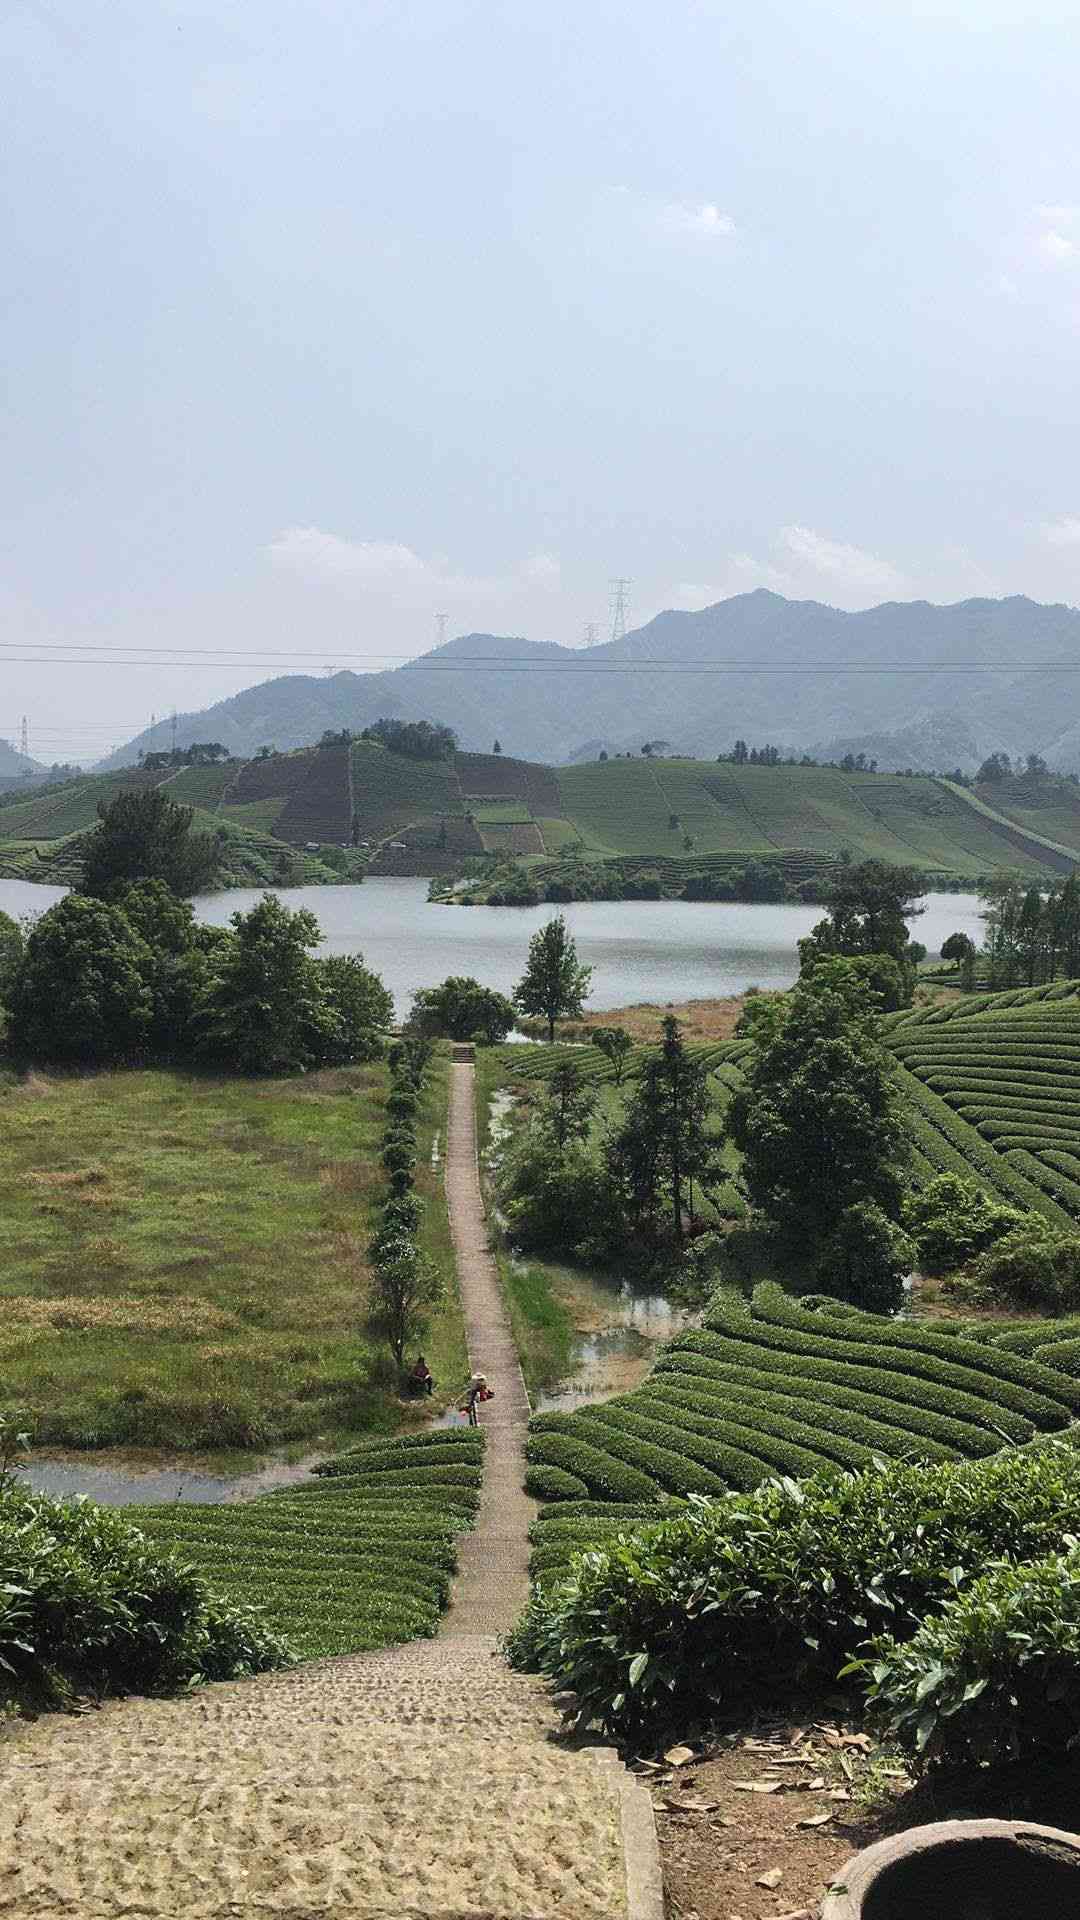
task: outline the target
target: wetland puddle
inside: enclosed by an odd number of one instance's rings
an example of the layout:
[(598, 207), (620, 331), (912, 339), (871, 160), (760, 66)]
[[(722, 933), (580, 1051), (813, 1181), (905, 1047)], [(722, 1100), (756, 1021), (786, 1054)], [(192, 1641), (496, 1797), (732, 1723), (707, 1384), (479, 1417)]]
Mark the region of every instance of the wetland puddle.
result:
[(273, 1461), (256, 1470), (238, 1475), (216, 1474), (174, 1459), (166, 1463), (127, 1458), (96, 1462), (71, 1455), (50, 1455), (31, 1456), (16, 1468), (17, 1478), (35, 1491), (56, 1496), (83, 1495), (109, 1506), (147, 1505), (181, 1501), (202, 1504), (235, 1503), (306, 1479), (312, 1466), (326, 1456), (320, 1454), (296, 1463)]

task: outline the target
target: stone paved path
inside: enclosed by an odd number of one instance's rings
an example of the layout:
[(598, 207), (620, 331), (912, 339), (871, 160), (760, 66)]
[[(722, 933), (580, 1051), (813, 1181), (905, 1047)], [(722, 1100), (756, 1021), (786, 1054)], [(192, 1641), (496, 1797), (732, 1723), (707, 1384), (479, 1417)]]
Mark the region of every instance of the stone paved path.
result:
[(0, 1747), (0, 1920), (461, 1920), (662, 1920), (662, 1897), (650, 1798), (607, 1750), (571, 1750), (552, 1741), (557, 1719), (540, 1680), (509, 1671), (495, 1637), (513, 1622), (527, 1589), (525, 1532), (531, 1506), (521, 1490), (522, 1447), (528, 1404), (487, 1243), (476, 1167), (472, 1064), (454, 1066), (447, 1177), (471, 1357), (497, 1388), (487, 1408), (488, 1447), (479, 1524), (465, 1547), (445, 1630), (436, 1640), (307, 1664), (283, 1674), (209, 1687), (178, 1701), (120, 1700), (84, 1717), (47, 1716)]
[(527, 1530), (537, 1506), (523, 1493), (524, 1443), (530, 1407), (489, 1241), (477, 1166), (474, 1083), (471, 1049), (459, 1048), (452, 1067), (446, 1170), (446, 1188), (471, 1367), (485, 1374), (496, 1395), (479, 1410), (486, 1436), (484, 1486), (475, 1530), (460, 1543), (460, 1572), (442, 1631), (451, 1636), (507, 1631), (518, 1617), (529, 1593)]

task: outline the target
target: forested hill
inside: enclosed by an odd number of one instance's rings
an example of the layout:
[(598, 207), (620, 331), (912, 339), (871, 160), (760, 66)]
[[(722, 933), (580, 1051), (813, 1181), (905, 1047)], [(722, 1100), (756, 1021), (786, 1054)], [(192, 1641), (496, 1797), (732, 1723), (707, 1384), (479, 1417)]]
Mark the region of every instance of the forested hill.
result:
[[(238, 757), (252, 756), (263, 744), (285, 750), (346, 726), (355, 731), (383, 716), (414, 720), (435, 715), (455, 729), (464, 747), (486, 751), (497, 737), (507, 751), (547, 762), (570, 762), (588, 741), (621, 752), (660, 738), (680, 752), (714, 758), (741, 737), (827, 758), (864, 751), (884, 768), (976, 768), (990, 752), (1039, 753), (1062, 771), (1080, 771), (1080, 612), (1062, 605), (1043, 606), (1023, 597), (972, 600), (949, 606), (894, 602), (851, 614), (812, 601), (794, 602), (764, 590), (724, 600), (699, 612), (666, 612), (623, 639), (587, 651), (497, 636), (470, 633), (392, 672), (322, 676), (291, 675), (260, 684), (198, 713), (179, 716), (177, 741), (220, 740)], [(143, 733), (103, 764), (107, 769), (130, 763), (161, 742)]]
[(381, 874), (442, 875), (460, 870), (466, 858), (493, 862), (475, 873), (536, 866), (543, 885), (553, 863), (608, 863), (622, 870), (661, 866), (672, 880), (760, 860), (779, 866), (789, 885), (815, 881), (838, 858), (880, 858), (967, 883), (1007, 866), (1036, 878), (1068, 872), (1080, 859), (1080, 783), (1048, 774), (999, 779), (971, 788), (938, 778), (849, 771), (837, 766), (765, 765), (651, 756), (552, 767), (504, 754), (453, 752), (442, 758), (416, 758), (372, 741), (337, 738), (316, 747), (212, 764), (135, 769), (39, 786), (27, 797), (0, 801), (0, 874), (64, 881), (78, 865), (80, 836), (96, 823), (98, 805), (126, 787), (163, 786), (172, 799), (196, 807), (198, 826), (218, 832), (226, 868), (246, 884)]

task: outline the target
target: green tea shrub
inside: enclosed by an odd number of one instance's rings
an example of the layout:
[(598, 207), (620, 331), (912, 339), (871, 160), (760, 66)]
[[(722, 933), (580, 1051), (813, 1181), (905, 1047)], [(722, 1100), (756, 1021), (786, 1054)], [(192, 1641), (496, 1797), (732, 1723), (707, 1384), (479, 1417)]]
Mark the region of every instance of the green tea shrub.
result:
[(155, 1547), (122, 1514), (87, 1501), (61, 1501), (8, 1484), (0, 1492), (0, 1669), (13, 1684), (25, 1683), (60, 1701), (77, 1692), (169, 1692), (204, 1679), (225, 1679), (284, 1665), (290, 1657), (285, 1646), (248, 1607), (226, 1604), (210, 1594), (202, 1578), (181, 1560)]
[(972, 1269), (968, 1291), (980, 1303), (1011, 1306), (1061, 1314), (1080, 1307), (1080, 1232), (1060, 1233), (1034, 1215), (987, 1250)]
[(854, 1667), (869, 1681), (868, 1702), (885, 1735), (899, 1744), (917, 1768), (954, 1767), (1063, 1757), (1074, 1749), (1080, 1720), (1080, 1549), (1020, 1564), (996, 1564), (921, 1625), (906, 1642), (887, 1635), (874, 1641), (871, 1655)]
[[(1032, 1559), (1055, 1549), (1080, 1519), (1080, 1483), (1071, 1449), (1049, 1443), (1031, 1452), (1013, 1450), (987, 1462), (926, 1466), (888, 1463), (849, 1477), (765, 1482), (751, 1493), (731, 1494), (713, 1503), (694, 1500), (685, 1513), (581, 1550), (567, 1577), (538, 1589), (509, 1643), (513, 1663), (537, 1669), (577, 1695), (579, 1723), (597, 1724), (616, 1739), (648, 1739), (672, 1722), (699, 1720), (741, 1696), (789, 1695), (793, 1687), (833, 1686), (852, 1651), (885, 1623), (898, 1640), (910, 1639), (931, 1610), (973, 1579), (994, 1559)], [(544, 1437), (548, 1445), (567, 1444), (555, 1435)]]
[(525, 1470), (524, 1485), (526, 1493), (535, 1498), (546, 1502), (575, 1501), (588, 1497), (588, 1486), (579, 1476), (553, 1465), (531, 1465)]

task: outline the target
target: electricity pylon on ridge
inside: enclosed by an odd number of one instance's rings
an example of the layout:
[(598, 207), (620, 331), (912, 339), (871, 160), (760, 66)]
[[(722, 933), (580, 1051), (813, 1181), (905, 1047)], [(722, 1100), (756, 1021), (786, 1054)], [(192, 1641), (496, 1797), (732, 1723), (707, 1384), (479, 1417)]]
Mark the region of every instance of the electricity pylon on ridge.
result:
[(624, 638), (627, 630), (628, 604), (628, 596), (631, 580), (624, 577), (613, 577), (609, 583), (610, 639), (614, 641)]
[(20, 750), (23, 757), (29, 757), (28, 730), (28, 718), (25, 714), (21, 720)]
[(590, 648), (599, 644), (599, 626), (597, 622), (593, 621), (585, 623), (583, 637), (584, 648)]
[(446, 643), (446, 633), (449, 617), (449, 613), (445, 611), (438, 611), (434, 615), (438, 638), (437, 643), (440, 647)]

